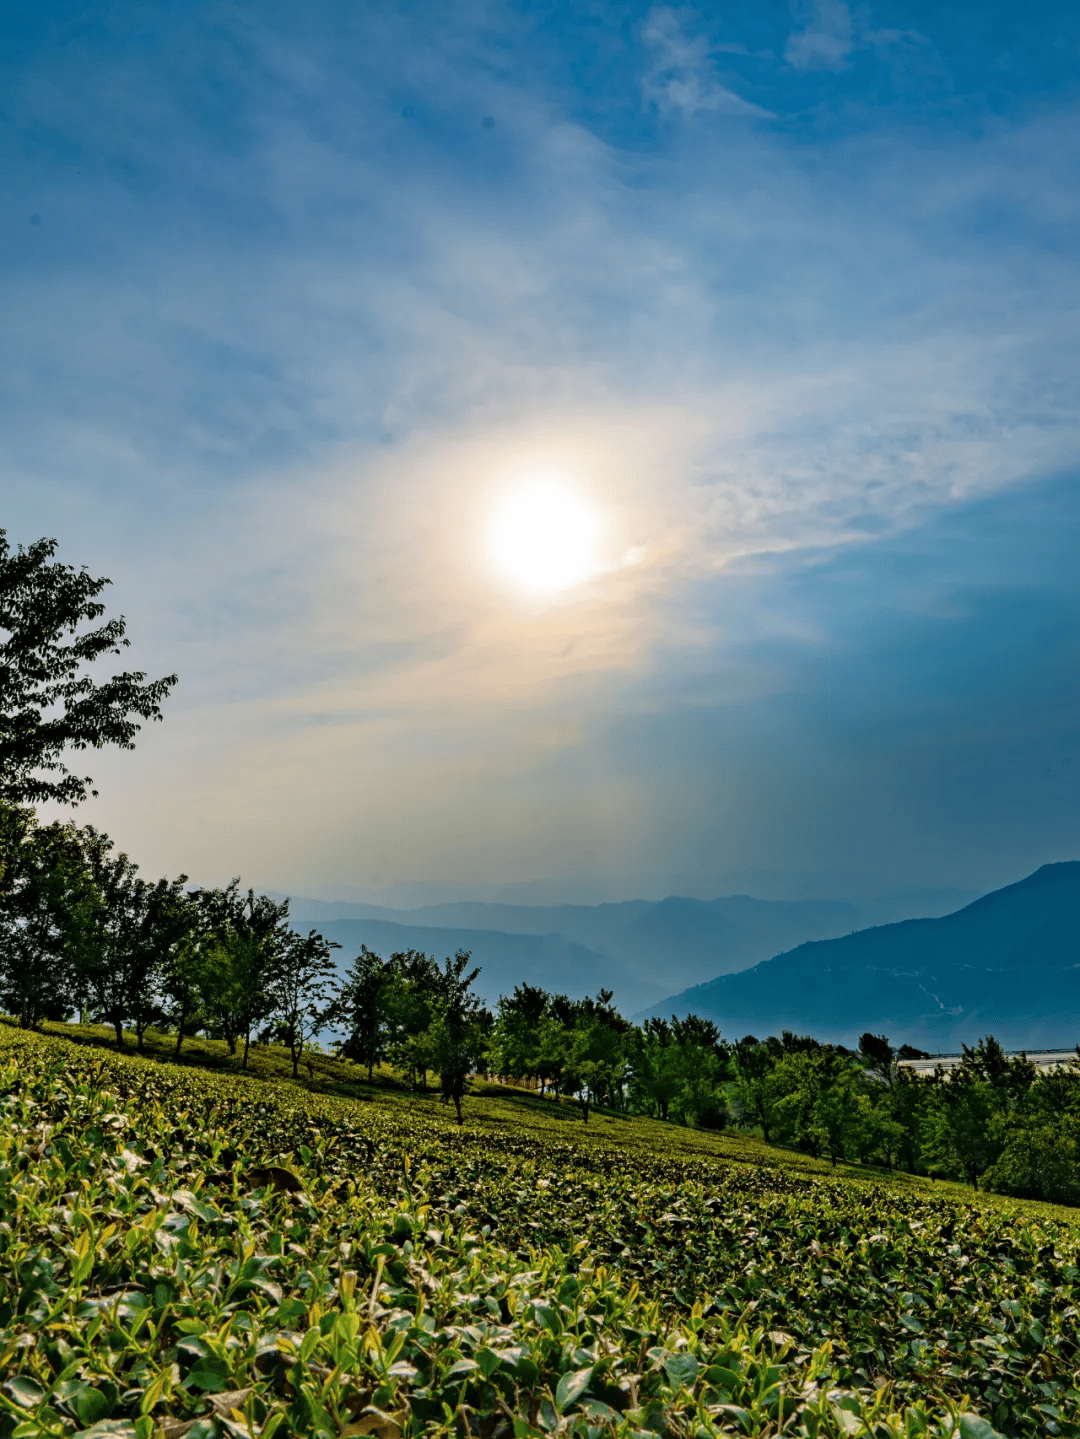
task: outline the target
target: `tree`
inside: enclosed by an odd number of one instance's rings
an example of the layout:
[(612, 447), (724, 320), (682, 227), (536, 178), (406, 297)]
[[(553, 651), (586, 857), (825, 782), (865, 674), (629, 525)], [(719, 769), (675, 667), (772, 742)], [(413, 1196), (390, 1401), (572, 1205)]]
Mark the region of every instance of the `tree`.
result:
[(336, 1047), (339, 1054), (367, 1067), (369, 1081), (373, 1079), (374, 1066), (385, 1059), (387, 1038), (385, 992), (393, 977), (393, 966), (364, 946), (331, 1004), (326, 1017), (327, 1024), (344, 1032), (344, 1037), (338, 1040)]
[(668, 1119), (671, 1102), (679, 1093), (683, 1080), (680, 1051), (669, 1022), (653, 1016), (633, 1035), (630, 1042), (632, 1090), (636, 1103), (654, 1112), (655, 1116), (663, 1121)]
[(588, 1123), (591, 1104), (595, 1101), (610, 1103), (617, 1093), (620, 1100), (626, 1068), (624, 1034), (630, 1027), (612, 1006), (613, 991), (602, 989), (595, 999), (587, 998), (580, 1001), (570, 1001), (570, 1023), (566, 1026), (563, 1086), (566, 1092), (577, 1096), (584, 1122)]
[(484, 1020), (486, 1009), (481, 999), (471, 992), (471, 986), (480, 972), (479, 967), (468, 970), (470, 954), (459, 949), (453, 960), (447, 957), (439, 977), (439, 990), (430, 1032), (430, 1052), (432, 1066), (439, 1075), (443, 1098), (453, 1101), (459, 1125), (463, 1123), (462, 1102), (469, 1076), (479, 1067), (484, 1055), (488, 1026)]
[(387, 1037), (386, 1050), (390, 1062), (403, 1071), (410, 1086), (422, 1092), (426, 1090), (427, 1075), (433, 1064), (431, 1028), (441, 993), (440, 969), (434, 958), (420, 951), (411, 950), (391, 954), (391, 978), (383, 993)]
[(549, 994), (541, 988), (524, 983), (516, 986), (512, 997), (501, 996), (498, 1002), (498, 1017), (491, 1043), (491, 1060), (495, 1073), (518, 1081), (528, 1078), (542, 1079), (540, 1071), (540, 1027), (548, 1013)]
[(276, 902), (249, 889), (245, 896), (240, 892), (237, 878), (224, 889), (199, 891), (196, 899), (202, 908), (207, 933), (206, 954), (201, 977), (202, 999), (209, 1023), (226, 1039), (231, 1054), (235, 1054), (240, 1038), (244, 1041), (242, 1065), (247, 1067), (252, 1031), (274, 1013), (275, 1003), (272, 986), (275, 967), (290, 941), (291, 930), (287, 927), (289, 900)]
[(293, 1078), (297, 1077), (299, 1063), (304, 1049), (317, 1035), (326, 1023), (330, 1011), (336, 968), (330, 950), (341, 947), (337, 943), (328, 941), (314, 929), (305, 936), (291, 931), (282, 943), (274, 961), (269, 980), (269, 990), (279, 1038), (290, 1050)]
[(170, 955), (186, 936), (191, 924), (190, 907), (184, 889), (187, 876), (150, 882), (138, 876), (138, 867), (123, 853), (113, 854), (114, 844), (106, 835), (89, 826), (78, 832), (92, 896), (82, 909), (75, 948), (77, 984), (80, 995), (94, 1007), (99, 1017), (114, 1027), (118, 1049), (123, 1047), (124, 1022), (130, 1021), (135, 1030), (138, 1049), (142, 1051), (146, 1027), (163, 1016), (161, 985)]
[(95, 628), (83, 628), (102, 618), (106, 608), (97, 598), (109, 581), (53, 560), (56, 540), (41, 539), (12, 553), (4, 530), (0, 529), (0, 634), (7, 635), (0, 644), (0, 799), (15, 804), (35, 804), (48, 800), (77, 804), (93, 793), (91, 777), (74, 775), (63, 762), (66, 751), (115, 745), (129, 750), (140, 727), (133, 716), (146, 720), (160, 720), (160, 704), (178, 680), (176, 674), (146, 684), (144, 672), (124, 672), (98, 683), (84, 668), (129, 646), (122, 615)]
[(206, 1022), (206, 997), (212, 988), (215, 962), (219, 959), (218, 944), (201, 897), (212, 892), (202, 891), (185, 896), (187, 923), (183, 934), (168, 955), (160, 980), (167, 1022), (176, 1029), (175, 1057), (179, 1058), (184, 1037), (199, 1030)]
[(31, 811), (0, 802), (0, 1004), (26, 1028), (36, 1028), (45, 1018), (64, 1019), (76, 1002), (71, 942), (91, 897), (78, 831), (70, 824), (39, 825)]
[(876, 1036), (868, 1031), (862, 1035), (859, 1041), (859, 1053), (867, 1071), (887, 1087), (890, 1091), (895, 1087), (898, 1071), (895, 1052), (885, 1036)]
[(751, 1034), (734, 1045), (737, 1080), (736, 1091), (743, 1114), (761, 1128), (765, 1142), (770, 1143), (776, 1111), (776, 1095), (773, 1073), (777, 1060), (783, 1052), (776, 1042), (760, 1042)]

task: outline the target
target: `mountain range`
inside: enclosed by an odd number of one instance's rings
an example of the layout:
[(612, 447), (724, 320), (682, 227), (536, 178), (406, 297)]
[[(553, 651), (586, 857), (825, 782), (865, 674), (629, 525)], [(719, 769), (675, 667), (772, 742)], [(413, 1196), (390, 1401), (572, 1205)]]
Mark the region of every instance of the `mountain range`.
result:
[(342, 946), (338, 963), (345, 968), (363, 944), (381, 955), (416, 948), (440, 957), (467, 949), (481, 969), (476, 988), (491, 1004), (523, 980), (576, 998), (609, 987), (621, 1012), (630, 1015), (660, 1003), (666, 995), (751, 966), (803, 941), (840, 935), (901, 913), (953, 906), (969, 896), (957, 891), (917, 891), (886, 896), (862, 905), (830, 900), (767, 901), (740, 894), (707, 901), (678, 897), (607, 904), (545, 906), (458, 901), (402, 911), (379, 906), (300, 899), (292, 902), (293, 922), (299, 927), (313, 926)]
[(784, 1029), (851, 1044), (866, 1029), (941, 1054), (992, 1032), (1006, 1047), (1072, 1046), (1080, 1037), (1080, 861), (1045, 865), (1022, 881), (993, 892), (947, 916), (909, 920), (803, 944), (749, 968), (691, 987), (651, 1008), (658, 1015), (695, 1013), (715, 1020), (727, 1036), (779, 1034)]

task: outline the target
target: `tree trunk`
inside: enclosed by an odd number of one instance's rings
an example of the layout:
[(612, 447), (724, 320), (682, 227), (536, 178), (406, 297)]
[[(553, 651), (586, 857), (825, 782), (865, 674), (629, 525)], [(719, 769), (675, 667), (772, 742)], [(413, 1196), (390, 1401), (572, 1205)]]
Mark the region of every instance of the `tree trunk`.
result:
[(248, 1062), (248, 1058), (250, 1045), (250, 1030), (244, 1035), (244, 1047), (242, 1063), (242, 1068), (246, 1070)]
[(115, 1032), (117, 1048), (121, 1051), (124, 1047), (123, 1040), (123, 1034), (121, 1022), (118, 1018), (113, 1020)]

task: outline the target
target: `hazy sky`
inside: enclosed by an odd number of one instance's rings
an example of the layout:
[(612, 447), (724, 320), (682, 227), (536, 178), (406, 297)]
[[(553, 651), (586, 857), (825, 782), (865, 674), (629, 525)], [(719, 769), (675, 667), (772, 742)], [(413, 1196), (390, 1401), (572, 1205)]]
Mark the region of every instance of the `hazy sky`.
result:
[(804, 0), (683, 7), (627, 3), (243, 3), (50, 3), (0, 17), (2, 376), (0, 520), (14, 542), (55, 534), (62, 558), (111, 576), (142, 669), (182, 675), (163, 724), (145, 733), (135, 754), (94, 758), (102, 799), (82, 808), (148, 868), (342, 898), (404, 879), (478, 885), (541, 879), (611, 894), (724, 887), (751, 870), (791, 875), (793, 889), (853, 883), (989, 887), (1080, 852), (1079, 419), (1080, 11), (1045, 3)]

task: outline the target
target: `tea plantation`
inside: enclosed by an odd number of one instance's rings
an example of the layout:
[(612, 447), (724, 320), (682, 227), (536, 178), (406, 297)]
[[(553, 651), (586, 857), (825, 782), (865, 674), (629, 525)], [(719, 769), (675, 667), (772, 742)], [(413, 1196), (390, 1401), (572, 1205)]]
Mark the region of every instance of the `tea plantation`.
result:
[(189, 1070), (2, 1027), (0, 1048), (0, 1436), (128, 1435), (136, 1439), (224, 1436), (497, 1436), (716, 1435), (1080, 1435), (1080, 1231), (1065, 1212), (907, 1182), (842, 1176), (743, 1140), (705, 1137), (650, 1121), (571, 1122), (540, 1108), (471, 1100), (463, 1128), (435, 1103), (332, 1097), (280, 1080)]

